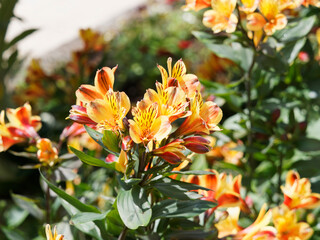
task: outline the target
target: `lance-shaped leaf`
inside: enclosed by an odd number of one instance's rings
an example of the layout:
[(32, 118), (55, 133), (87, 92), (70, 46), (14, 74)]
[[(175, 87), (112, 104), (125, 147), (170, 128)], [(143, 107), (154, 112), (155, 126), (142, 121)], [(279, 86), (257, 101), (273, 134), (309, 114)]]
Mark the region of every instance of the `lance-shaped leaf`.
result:
[(70, 150), (83, 162), (90, 165), (94, 166), (107, 168), (109, 169), (116, 170), (116, 162), (114, 162), (108, 163), (104, 161), (88, 155), (83, 152), (76, 149), (70, 146), (69, 145)]
[(202, 187), (198, 185), (179, 181), (168, 178), (163, 178), (152, 183), (155, 188), (165, 195), (171, 198), (182, 200), (197, 199), (202, 197), (202, 195), (196, 193), (194, 190), (202, 189), (203, 190), (210, 191), (210, 189)]
[(119, 153), (121, 149), (120, 149), (119, 145), (120, 139), (117, 133), (114, 132), (110, 130), (105, 130), (103, 133), (102, 141), (105, 146), (111, 151), (114, 152)]
[(119, 194), (117, 198), (117, 207), (121, 218), (124, 224), (130, 229), (136, 229), (141, 226), (147, 226), (150, 221), (152, 214), (150, 203), (148, 201), (146, 190), (136, 185), (132, 189), (128, 191), (124, 191)]
[(101, 146), (108, 152), (117, 156), (119, 156), (119, 153), (117, 152), (115, 152), (110, 149), (106, 146), (105, 145), (103, 139), (104, 135), (101, 133), (100, 133), (93, 129), (85, 125), (84, 126), (87, 132), (94, 141), (95, 141)]
[(193, 200), (179, 201), (171, 199), (167, 199), (167, 200), (162, 201), (153, 206), (152, 211), (152, 220), (159, 218), (165, 218), (184, 217), (188, 218), (190, 217), (194, 217), (202, 213), (211, 208), (215, 208), (217, 204), (213, 202), (202, 200), (196, 199), (198, 200)]
[(44, 211), (37, 206), (34, 200), (31, 199), (27, 197), (21, 195), (15, 194), (12, 193), (11, 196), (15, 203), (17, 205), (21, 208), (29, 213), (36, 218), (40, 220), (43, 220), (44, 218)]

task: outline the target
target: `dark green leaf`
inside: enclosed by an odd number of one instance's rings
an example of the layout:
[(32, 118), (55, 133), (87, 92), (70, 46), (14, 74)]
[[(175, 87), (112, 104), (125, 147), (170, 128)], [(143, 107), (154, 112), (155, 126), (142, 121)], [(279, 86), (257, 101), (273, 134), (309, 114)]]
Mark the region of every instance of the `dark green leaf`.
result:
[(197, 199), (202, 197), (203, 196), (191, 190), (196, 190), (201, 189), (209, 191), (211, 190), (198, 185), (179, 181), (168, 178), (163, 178), (153, 183), (153, 186), (162, 193), (167, 196), (171, 198), (182, 200)]
[(281, 55), (283, 56), (285, 61), (290, 64), (295, 60), (300, 51), (304, 45), (306, 41), (306, 38), (302, 38), (295, 42), (293, 42), (287, 43), (283, 49), (281, 49), (280, 54)]
[(132, 190), (120, 192), (117, 198), (117, 207), (121, 218), (124, 224), (130, 229), (136, 229), (141, 226), (147, 226), (150, 221), (152, 213), (151, 207), (148, 201), (147, 194), (145, 190), (139, 186), (133, 186)]
[(214, 175), (215, 173), (207, 171), (197, 170), (193, 170), (189, 171), (172, 171), (163, 175), (168, 176), (176, 174), (189, 175)]
[(117, 201), (115, 201), (111, 209), (108, 213), (106, 218), (107, 226), (107, 231), (114, 235), (120, 235), (120, 234), (124, 227), (123, 221), (121, 220), (117, 207)]
[(308, 138), (302, 138), (298, 143), (298, 149), (301, 151), (307, 152), (316, 151), (320, 151), (320, 140)]
[(100, 211), (94, 207), (90, 205), (87, 205), (81, 202), (77, 199), (69, 195), (63, 190), (57, 187), (50, 182), (45, 178), (41, 172), (40, 173), (40, 174), (42, 178), (48, 185), (52, 191), (53, 191), (60, 197), (66, 201), (74, 207), (79, 210), (83, 212), (89, 212), (100, 213)]
[(7, 45), (6, 43), (5, 50), (11, 47), (28, 36), (37, 30), (38, 29), (28, 29), (21, 33), (10, 41)]
[(190, 217), (194, 217), (202, 213), (211, 208), (215, 208), (217, 204), (213, 202), (201, 200), (197, 199), (198, 200), (193, 200), (179, 201), (171, 199), (167, 199), (167, 200), (162, 201), (153, 206), (152, 211), (152, 220), (159, 218), (165, 218), (184, 217), (188, 218)]
[(300, 19), (287, 25), (288, 26), (284, 29), (276, 32), (273, 36), (277, 39), (283, 42), (287, 42), (295, 40), (301, 38), (305, 36), (309, 33), (313, 26), (315, 22), (316, 18), (315, 16), (311, 16), (311, 17)]
[(104, 161), (88, 155), (70, 146), (69, 145), (70, 150), (74, 153), (75, 153), (78, 158), (83, 162), (90, 165), (99, 167), (103, 167), (109, 169), (116, 170), (115, 166), (116, 162), (108, 163)]
[(113, 152), (119, 153), (120, 151), (119, 143), (120, 141), (118, 134), (110, 130), (106, 130), (103, 132), (103, 136), (102, 141), (105, 146)]
[(90, 222), (97, 220), (101, 220), (105, 219), (108, 212), (102, 213), (85, 212), (80, 212), (71, 217), (74, 224), (80, 224)]
[(100, 133), (93, 129), (85, 125), (84, 126), (87, 132), (94, 141), (95, 141), (101, 146), (108, 152), (117, 156), (119, 156), (119, 153), (117, 152), (115, 152), (109, 149), (104, 145), (103, 140), (102, 140), (104, 135), (101, 133)]

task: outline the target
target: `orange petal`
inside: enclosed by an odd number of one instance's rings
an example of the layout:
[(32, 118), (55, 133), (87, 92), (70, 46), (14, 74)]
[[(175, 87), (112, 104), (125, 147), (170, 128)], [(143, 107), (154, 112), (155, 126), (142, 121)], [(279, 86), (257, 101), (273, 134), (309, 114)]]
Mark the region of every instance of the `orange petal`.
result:
[(87, 113), (90, 119), (92, 119), (94, 122), (99, 123), (102, 121), (114, 122), (113, 121), (113, 115), (109, 113), (113, 112), (109, 109), (107, 104), (105, 104), (104, 100), (98, 99), (97, 100), (90, 102), (87, 107)]
[(114, 79), (114, 73), (117, 68), (117, 65), (115, 68), (111, 69), (108, 67), (104, 67), (96, 72), (96, 74), (94, 84), (98, 91), (103, 95), (105, 95), (109, 89), (113, 89)]
[(252, 13), (247, 16), (247, 26), (248, 30), (252, 31), (256, 31), (263, 30), (261, 29), (265, 26), (266, 22), (265, 18), (259, 13)]
[(99, 93), (95, 87), (90, 85), (84, 84), (83, 86), (82, 84), (76, 92), (76, 94), (77, 100), (78, 100), (84, 103), (88, 103), (95, 100), (96, 99), (103, 99), (103, 95), (100, 92)]

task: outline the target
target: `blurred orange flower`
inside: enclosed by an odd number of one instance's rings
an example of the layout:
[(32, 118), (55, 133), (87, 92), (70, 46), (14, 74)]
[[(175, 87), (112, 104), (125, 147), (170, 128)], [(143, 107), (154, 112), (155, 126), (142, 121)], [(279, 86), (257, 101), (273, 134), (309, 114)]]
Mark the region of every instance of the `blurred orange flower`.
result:
[(290, 170), (287, 175), (285, 186), (281, 186), (281, 189), (284, 194), (284, 204), (290, 208), (291, 209), (303, 208), (308, 209), (312, 209), (317, 207), (320, 206), (320, 194), (318, 193), (312, 193), (311, 189), (311, 185), (310, 181), (306, 178), (300, 178), (300, 176), (297, 172)]
[(58, 158), (58, 152), (57, 148), (52, 146), (52, 142), (48, 139), (46, 138), (42, 138), (38, 140), (36, 145), (38, 149), (37, 154), (37, 156), (40, 162), (48, 164), (49, 166), (53, 166)]
[(29, 103), (25, 103), (24, 106), (14, 109), (8, 108), (6, 111), (6, 115), (10, 123), (5, 123), (5, 115), (4, 111), (1, 111), (0, 118), (0, 152), (5, 151), (13, 145), (24, 141), (29, 138), (36, 139), (40, 136), (36, 133), (41, 127), (41, 120), (39, 116), (32, 116), (31, 107)]
[(303, 222), (298, 222), (297, 217), (295, 210), (290, 210), (286, 205), (282, 205), (278, 207), (277, 207), (272, 210), (273, 220), (274, 225), (277, 230), (277, 238), (283, 240), (292, 240), (290, 239), (299, 240), (306, 240), (310, 238), (313, 234), (313, 230), (307, 223)]
[(238, 20), (237, 16), (233, 13), (235, 9), (237, 2), (237, 0), (213, 0), (215, 1), (211, 1), (212, 8), (211, 10), (207, 10), (204, 14), (203, 21), (203, 23), (206, 27), (211, 28), (214, 33), (218, 33), (222, 31), (226, 31), (227, 33), (231, 33), (235, 31), (238, 21)]
[(302, 4), (307, 7), (309, 7), (309, 5), (312, 5), (316, 7), (320, 7), (320, 0), (302, 0)]
[(182, 9), (189, 10), (193, 10), (198, 11), (204, 8), (210, 7), (211, 5), (211, 0), (186, 0), (186, 5), (182, 7), (184, 8)]

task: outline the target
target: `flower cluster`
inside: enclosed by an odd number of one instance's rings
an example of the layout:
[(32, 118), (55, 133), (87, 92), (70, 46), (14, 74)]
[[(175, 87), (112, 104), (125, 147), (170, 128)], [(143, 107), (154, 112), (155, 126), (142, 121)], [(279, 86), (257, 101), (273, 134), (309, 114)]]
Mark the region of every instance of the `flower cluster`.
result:
[[(172, 164), (177, 164), (187, 159), (183, 152), (187, 149), (193, 152), (200, 153), (205, 153), (209, 151), (209, 141), (201, 136), (210, 134), (211, 132), (220, 130), (218, 124), (222, 117), (222, 112), (215, 102), (209, 101), (203, 102), (200, 91), (200, 83), (196, 75), (191, 74), (187, 74), (185, 65), (183, 61), (179, 59), (172, 67), (172, 60), (170, 57), (167, 62), (168, 70), (159, 65), (158, 68), (161, 74), (162, 82), (156, 82), (156, 90), (150, 89), (147, 90), (142, 100), (138, 102), (131, 112), (133, 119), (127, 119), (127, 115), (130, 109), (131, 105), (129, 98), (125, 93), (113, 90), (114, 80), (114, 73), (118, 67), (111, 68), (105, 67), (97, 71), (95, 78), (94, 85), (81, 85), (76, 93), (77, 99), (77, 105), (73, 105), (69, 117), (70, 119), (81, 124), (89, 124), (100, 131), (108, 130), (118, 134), (122, 140), (120, 157), (122, 157), (130, 151), (133, 145), (123, 144), (130, 141), (144, 147), (151, 156), (157, 156)], [(182, 124), (173, 132), (173, 122), (179, 119), (184, 119)]]
[[(267, 204), (263, 205), (256, 219), (253, 224), (246, 228), (241, 227), (238, 223), (241, 210), (242, 211), (249, 214), (250, 210), (249, 205), (240, 195), (241, 183), (241, 175), (234, 177), (225, 173), (219, 173), (214, 170), (210, 170), (214, 175), (194, 176), (189, 176), (187, 181), (213, 190), (209, 191), (198, 190), (199, 193), (203, 195), (203, 199), (217, 202), (217, 207), (208, 211), (207, 214), (211, 214), (214, 210), (218, 221), (215, 225), (219, 233), (219, 238), (230, 237), (233, 239), (243, 239), (247, 240), (252, 239), (266, 239), (270, 240), (283, 239), (290, 239), (305, 240), (310, 238), (313, 234), (312, 228), (305, 222), (299, 222), (296, 209), (300, 208), (305, 209), (312, 209), (320, 206), (320, 194), (316, 193), (312, 193), (309, 180), (305, 178), (300, 179), (299, 173), (290, 170), (287, 175), (285, 186), (281, 186), (284, 194), (284, 202), (279, 206), (267, 211)], [(271, 222), (275, 226), (268, 226)]]
[(288, 19), (287, 14), (303, 6), (308, 8), (310, 4), (317, 7), (320, 7), (320, 1), (316, 0), (293, 0), (295, 1), (287, 0), (241, 0), (241, 4), (237, 4), (237, 0), (215, 0), (211, 1), (199, 0), (187, 0), (184, 9), (198, 11), (204, 8), (212, 8), (204, 12), (203, 23), (206, 27), (211, 28), (214, 33), (218, 33), (225, 30), (228, 33), (233, 33), (237, 28), (239, 22), (241, 27), (242, 20), (246, 20), (246, 31), (248, 32), (248, 36), (253, 39), (255, 46), (259, 45), (259, 42), (268, 36), (274, 35), (275, 31), (283, 29), (287, 25)]

